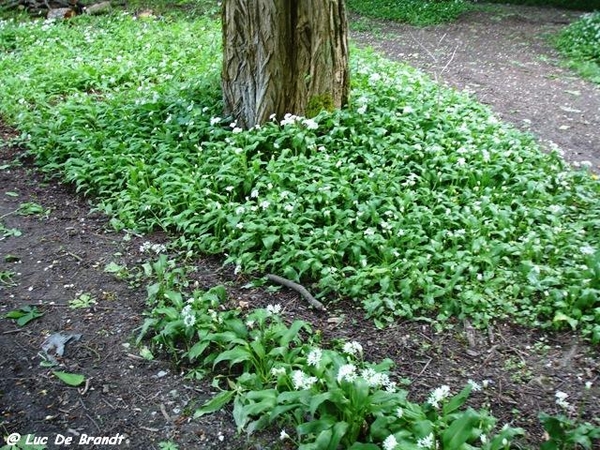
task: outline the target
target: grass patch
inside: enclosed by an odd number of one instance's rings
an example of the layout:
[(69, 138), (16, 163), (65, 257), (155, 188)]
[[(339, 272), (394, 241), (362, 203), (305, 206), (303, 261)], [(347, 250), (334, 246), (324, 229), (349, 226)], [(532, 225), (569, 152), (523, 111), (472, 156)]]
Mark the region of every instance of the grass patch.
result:
[(474, 5), (462, 0), (433, 1), (417, 0), (348, 0), (347, 5), (350, 11), (369, 17), (380, 19), (387, 19), (419, 26), (425, 26), (454, 21), (462, 14), (472, 9)]
[(382, 60), (377, 54), (354, 50), (352, 105), (345, 110), (318, 115), (314, 120), (291, 117), (248, 131), (238, 130), (229, 118), (221, 117), (219, 24), (215, 21), (174, 19), (139, 21), (123, 13), (101, 18), (81, 17), (66, 23), (0, 21), (0, 91), (0, 111), (23, 131), (23, 138), (43, 169), (75, 184), (80, 192), (96, 197), (99, 207), (114, 217), (113, 225), (144, 230), (161, 228), (178, 234), (180, 247), (210, 254), (227, 254), (227, 261), (248, 272), (273, 272), (295, 280), (312, 280), (319, 297), (349, 296), (362, 303), (369, 315), (382, 325), (402, 317), (441, 321), (467, 317), (480, 326), (502, 318), (541, 328), (574, 328), (593, 341), (600, 341), (600, 201), (600, 184), (588, 171), (570, 171), (557, 154), (545, 155), (531, 138), (498, 121), (488, 110), (468, 97), (436, 85), (428, 77), (408, 67)]
[(583, 76), (597, 83), (600, 83), (600, 12), (586, 14), (563, 30), (555, 40), (555, 44), (558, 49), (568, 60), (567, 65), (575, 70)]

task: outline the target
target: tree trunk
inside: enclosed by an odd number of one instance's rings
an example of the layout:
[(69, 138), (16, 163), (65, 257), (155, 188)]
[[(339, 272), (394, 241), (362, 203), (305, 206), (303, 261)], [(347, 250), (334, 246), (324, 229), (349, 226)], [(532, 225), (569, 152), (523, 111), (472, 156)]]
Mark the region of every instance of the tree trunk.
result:
[(233, 116), (239, 126), (249, 128), (267, 121), (273, 113), (278, 119), (289, 113), (310, 117), (325, 109), (331, 110), (345, 105), (348, 99), (349, 85), (347, 22), (344, 0), (225, 0), (223, 6), (223, 59), (222, 82), (226, 114)]

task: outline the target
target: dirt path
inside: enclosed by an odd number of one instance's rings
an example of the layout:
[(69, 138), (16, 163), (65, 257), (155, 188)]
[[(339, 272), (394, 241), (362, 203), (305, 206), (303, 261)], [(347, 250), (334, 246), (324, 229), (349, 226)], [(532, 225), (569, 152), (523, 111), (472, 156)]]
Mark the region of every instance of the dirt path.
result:
[(581, 79), (571, 71), (560, 67), (558, 54), (548, 43), (547, 36), (558, 31), (568, 23), (577, 18), (581, 13), (548, 8), (496, 5), (495, 12), (476, 12), (467, 14), (455, 23), (421, 29), (388, 22), (374, 22), (374, 31), (353, 32), (354, 39), (362, 45), (369, 45), (393, 59), (404, 61), (429, 73), (435, 78), (461, 90), (472, 92), (480, 102), (490, 105), (501, 118), (535, 134), (547, 145), (555, 144), (564, 151), (566, 160), (573, 162), (590, 161), (597, 172), (600, 168), (600, 87)]

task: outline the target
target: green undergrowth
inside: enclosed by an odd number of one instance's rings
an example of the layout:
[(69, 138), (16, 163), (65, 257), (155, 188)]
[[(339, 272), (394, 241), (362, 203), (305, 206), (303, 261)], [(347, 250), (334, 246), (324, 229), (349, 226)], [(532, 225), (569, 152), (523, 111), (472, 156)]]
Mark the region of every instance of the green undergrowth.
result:
[(484, 107), (468, 97), (441, 87), (411, 68), (386, 61), (375, 54), (354, 49), (352, 59), (352, 104), (342, 111), (324, 112), (310, 120), (291, 116), (276, 118), (260, 128), (244, 131), (221, 113), (219, 23), (207, 20), (136, 20), (126, 13), (100, 18), (81, 17), (66, 23), (0, 21), (0, 112), (23, 132), (23, 140), (44, 170), (73, 183), (80, 192), (94, 197), (100, 209), (113, 216), (114, 227), (145, 231), (159, 227), (175, 234), (182, 249), (222, 255), (241, 272), (276, 273), (291, 279), (313, 282), (311, 289), (326, 302), (340, 296), (354, 298), (381, 327), (400, 318), (444, 321), (468, 317), (480, 327), (502, 318), (541, 328), (574, 328), (593, 341), (600, 341), (600, 185), (590, 172), (569, 170), (557, 154), (543, 154), (533, 139), (501, 123)]
[(462, 14), (473, 9), (473, 5), (466, 1), (462, 0), (445, 0), (439, 1), (417, 0), (348, 0), (347, 4), (349, 11), (373, 18), (393, 20), (419, 26), (425, 26), (454, 21)]
[(585, 11), (592, 11), (596, 9), (600, 9), (600, 0), (486, 0), (482, 3), (490, 3), (513, 4), (518, 5), (552, 7), (576, 10)]
[(592, 13), (586, 14), (563, 30), (558, 36), (555, 41), (555, 45), (564, 56), (568, 58), (567, 65), (579, 72), (581, 75), (597, 83), (600, 83), (600, 11)]

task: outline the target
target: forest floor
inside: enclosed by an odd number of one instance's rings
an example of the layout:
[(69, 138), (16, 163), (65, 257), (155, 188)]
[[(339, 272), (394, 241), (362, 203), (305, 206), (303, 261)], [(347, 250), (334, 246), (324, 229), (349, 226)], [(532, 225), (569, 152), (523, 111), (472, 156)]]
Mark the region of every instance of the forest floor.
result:
[(430, 74), (432, 78), (460, 90), (470, 93), (482, 103), (489, 105), (500, 118), (536, 135), (547, 148), (557, 147), (564, 152), (565, 159), (576, 164), (588, 160), (597, 172), (600, 168), (600, 86), (582, 79), (561, 64), (561, 58), (549, 41), (550, 37), (583, 13), (552, 8), (511, 5), (495, 5), (486, 10), (467, 13), (454, 23), (424, 28), (417, 28), (406, 25), (355, 17), (353, 39), (362, 46), (371, 46), (390, 59), (403, 61)]
[[(139, 251), (143, 242), (164, 243), (169, 238), (161, 234), (142, 236), (111, 231), (108, 220), (69, 187), (44, 178), (20, 149), (9, 144), (16, 131), (0, 125), (0, 315), (31, 304), (44, 315), (20, 328), (11, 320), (0, 319), (0, 435), (33, 433), (49, 440), (48, 448), (63, 448), (51, 443), (60, 436), (72, 437), (74, 446), (85, 436), (124, 436), (118, 448), (157, 449), (159, 442), (173, 440), (182, 449), (209, 449), (288, 448), (278, 441), (279, 430), (249, 440), (237, 434), (229, 408), (193, 421), (190, 414), (215, 392), (210, 380), (190, 381), (167, 359), (144, 360), (133, 344), (136, 329), (142, 324), (146, 294), (144, 286), (130, 280), (120, 281), (103, 269), (111, 262), (138, 268), (149, 256)], [(489, 388), (472, 396), (472, 406), (485, 405), (502, 422), (527, 429), (533, 449), (544, 439), (537, 417), (538, 412), (559, 413), (555, 400), (556, 390), (568, 393), (570, 402), (581, 407), (583, 418), (600, 417), (600, 352), (571, 332), (547, 333), (498, 322), (483, 333), (458, 323), (441, 333), (428, 323), (402, 322), (381, 331), (365, 319), (362, 310), (348, 302), (331, 305), (327, 313), (314, 311), (293, 292), (242, 288), (250, 280), (236, 276), (214, 259), (198, 259), (192, 276), (204, 288), (225, 284), (232, 303), (247, 301), (252, 308), (279, 303), (284, 306), (284, 318), (307, 320), (328, 339), (341, 338), (360, 341), (371, 359), (393, 358), (398, 376), (408, 379), (412, 399), (423, 401), (432, 389), (447, 383), (455, 393), (469, 380), (490, 380)], [(543, 142), (553, 142), (562, 148), (568, 161), (591, 161), (596, 170), (600, 165), (600, 89), (559, 66), (558, 57), (543, 38), (577, 16), (574, 12), (510, 6), (467, 15), (455, 24), (421, 29), (383, 22), (367, 21), (371, 32), (353, 31), (354, 41), (380, 49), (390, 58), (401, 59), (424, 70), (453, 87), (470, 90), (502, 118), (538, 135)], [(59, 370), (86, 375), (85, 386), (73, 389), (53, 376), (50, 368), (41, 365), (44, 340), (56, 333), (82, 335), (66, 343)], [(45, 212), (21, 216), (28, 201), (42, 205)], [(87, 293), (97, 303), (74, 309), (72, 302)], [(591, 390), (584, 390), (585, 381), (594, 383)], [(89, 444), (77, 448), (103, 448)]]

